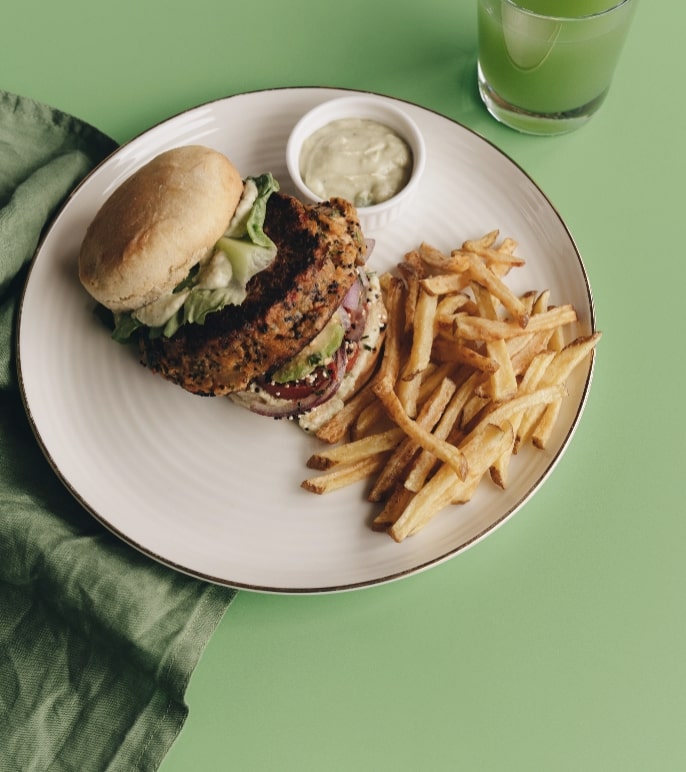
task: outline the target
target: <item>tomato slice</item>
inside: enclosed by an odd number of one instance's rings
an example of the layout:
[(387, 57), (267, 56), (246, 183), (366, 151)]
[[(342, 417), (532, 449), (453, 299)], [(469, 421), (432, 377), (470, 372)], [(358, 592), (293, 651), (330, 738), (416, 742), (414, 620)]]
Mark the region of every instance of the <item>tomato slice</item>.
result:
[(319, 392), (324, 391), (331, 381), (336, 379), (337, 373), (338, 361), (335, 357), (332, 362), (317, 368), (304, 379), (281, 384), (268, 381), (260, 384), (261, 388), (273, 397), (293, 401), (302, 401)]

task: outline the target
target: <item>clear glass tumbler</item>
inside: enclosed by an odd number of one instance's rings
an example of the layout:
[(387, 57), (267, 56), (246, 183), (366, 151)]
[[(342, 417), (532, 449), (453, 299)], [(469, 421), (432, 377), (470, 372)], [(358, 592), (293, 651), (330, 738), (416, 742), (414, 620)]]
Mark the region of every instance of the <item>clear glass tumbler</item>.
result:
[(605, 99), (634, 13), (637, 0), (478, 0), (478, 80), (481, 97), (490, 113), (499, 121), (515, 129), (532, 134), (560, 134), (580, 127), (595, 113)]

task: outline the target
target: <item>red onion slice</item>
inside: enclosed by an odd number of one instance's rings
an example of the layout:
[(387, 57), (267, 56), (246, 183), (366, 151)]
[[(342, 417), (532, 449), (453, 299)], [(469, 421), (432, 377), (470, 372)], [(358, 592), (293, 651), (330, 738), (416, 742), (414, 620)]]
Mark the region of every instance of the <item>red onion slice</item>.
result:
[(336, 394), (346, 373), (347, 363), (347, 354), (345, 344), (338, 349), (334, 366), (332, 370), (332, 377), (325, 384), (312, 391), (307, 397), (296, 400), (290, 400), (286, 398), (273, 398), (271, 403), (261, 399), (259, 392), (248, 391), (242, 392), (238, 395), (240, 402), (251, 411), (263, 416), (275, 418), (293, 418), (301, 415), (326, 402)]

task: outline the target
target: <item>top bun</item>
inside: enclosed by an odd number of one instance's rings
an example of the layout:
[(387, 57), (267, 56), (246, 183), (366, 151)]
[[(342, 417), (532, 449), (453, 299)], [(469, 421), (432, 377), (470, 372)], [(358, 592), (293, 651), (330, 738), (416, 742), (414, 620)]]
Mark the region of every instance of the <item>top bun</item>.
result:
[(228, 227), (243, 191), (242, 178), (231, 162), (222, 154), (204, 146), (192, 145), (175, 148), (158, 155), (124, 181), (104, 203), (87, 229), (79, 255), (79, 277), (83, 285), (96, 300), (114, 312), (135, 310), (171, 292), (188, 274), (189, 270), (209, 253)]

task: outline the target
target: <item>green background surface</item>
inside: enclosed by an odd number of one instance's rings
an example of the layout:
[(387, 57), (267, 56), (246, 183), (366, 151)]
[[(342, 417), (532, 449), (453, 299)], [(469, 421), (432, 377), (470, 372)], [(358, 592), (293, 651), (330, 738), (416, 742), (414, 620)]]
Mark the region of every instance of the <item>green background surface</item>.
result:
[(493, 122), (476, 94), (476, 4), (435, 0), (393, 5), (380, 1), (227, 3), (214, 0), (96, 3), (74, 0), (48, 4), (27, 0), (3, 8), (4, 41), (0, 51), (0, 87), (46, 102), (88, 121), (122, 142), (189, 106), (243, 91), (289, 85), (328, 85), (373, 90), (412, 101), (466, 124), (500, 147), (537, 181), (566, 221), (582, 253), (594, 291), (599, 328), (604, 331), (589, 402), (571, 447), (548, 482), (514, 518), (474, 548), (430, 571), (390, 585), (332, 596), (290, 597), (240, 593), (212, 639), (187, 691), (191, 717), (162, 766), (163, 772), (232, 770), (269, 772), (375, 770), (639, 771), (684, 769), (686, 762), (686, 574), (683, 490), (684, 375), (683, 354), (685, 265), (683, 243), (686, 115), (681, 77), (686, 6), (678, 0), (640, 3), (610, 94), (600, 113), (580, 132), (552, 139), (522, 136)]

